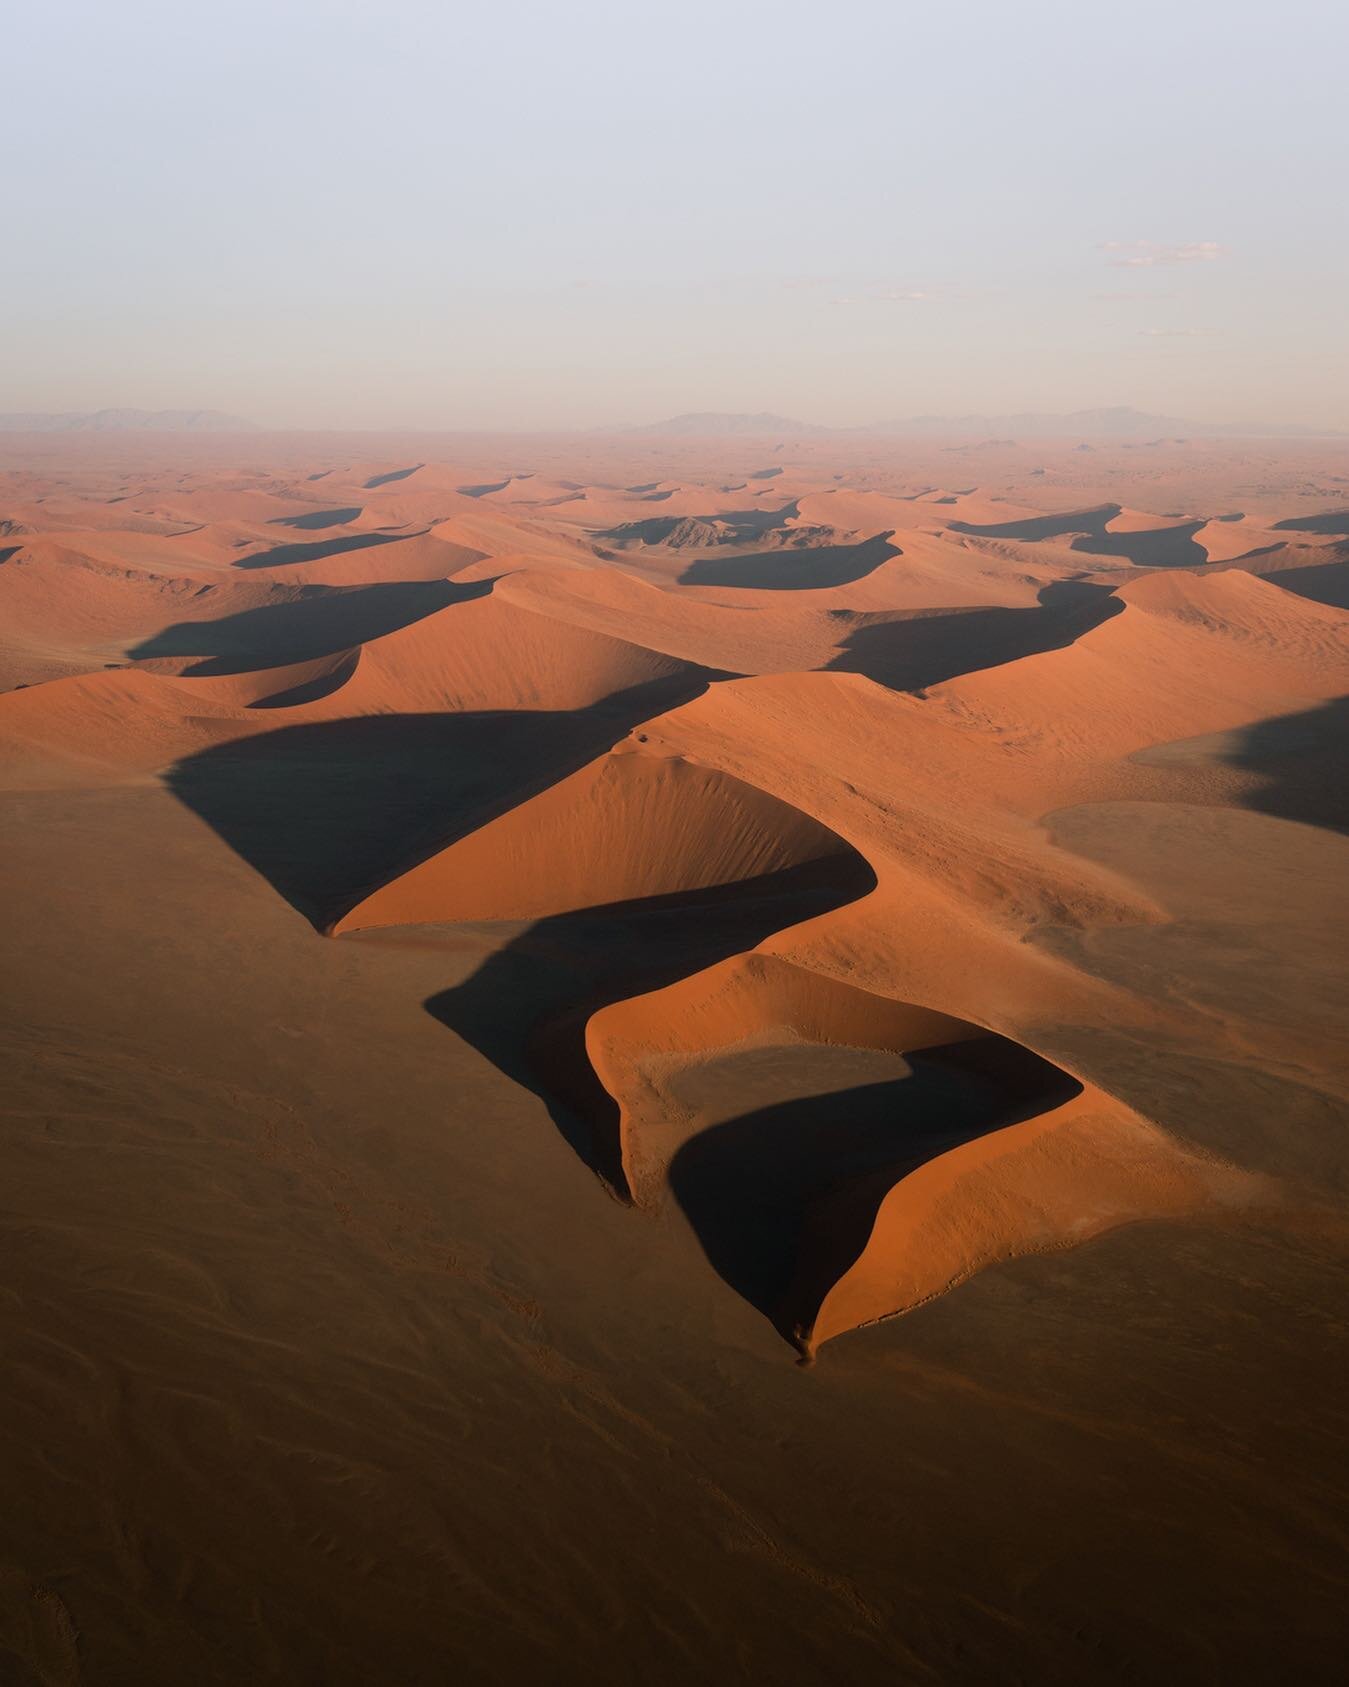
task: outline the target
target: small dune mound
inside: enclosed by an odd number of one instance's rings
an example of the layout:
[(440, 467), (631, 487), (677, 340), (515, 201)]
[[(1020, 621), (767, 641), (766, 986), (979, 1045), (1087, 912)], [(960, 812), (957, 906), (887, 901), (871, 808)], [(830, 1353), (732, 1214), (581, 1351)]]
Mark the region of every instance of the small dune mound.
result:
[(339, 931), (394, 924), (540, 918), (579, 909), (719, 887), (853, 854), (843, 840), (800, 811), (727, 775), (674, 758), (648, 756), (623, 750), (607, 755), (402, 875), (354, 907), (333, 929)]

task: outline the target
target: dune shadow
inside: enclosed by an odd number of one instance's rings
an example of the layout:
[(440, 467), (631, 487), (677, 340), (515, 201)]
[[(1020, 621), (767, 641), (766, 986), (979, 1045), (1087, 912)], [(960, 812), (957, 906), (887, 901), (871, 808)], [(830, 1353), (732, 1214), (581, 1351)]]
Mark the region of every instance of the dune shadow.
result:
[(368, 533), (311, 542), (282, 545), (236, 560), (232, 566), (240, 570), (272, 568), (310, 563), (402, 541), (419, 535), (404, 533)]
[(825, 1294), (862, 1253), (884, 1197), (902, 1178), (941, 1153), (1056, 1106), (1080, 1092), (1081, 1084), (1027, 1048), (991, 1033), (896, 1058), (897, 1076), (891, 1080), (787, 1100), (707, 1128), (683, 1145), (669, 1166), (669, 1184), (713, 1268), (732, 1289), (771, 1320), (789, 1342), (812, 1323)]
[(1273, 524), (1273, 531), (1297, 532), (1331, 536), (1349, 536), (1349, 508), (1312, 515), (1285, 519)]
[(292, 726), (206, 749), (175, 764), (165, 777), (168, 788), (321, 931), (328, 928), (355, 904), (400, 873), (586, 764), (641, 722), (697, 694), (707, 679), (679, 674), (638, 685), (577, 711), (506, 711), (370, 716)]
[(1266, 719), (1233, 734), (1219, 756), (1225, 764), (1258, 774), (1264, 784), (1241, 798), (1243, 806), (1272, 816), (1349, 834), (1349, 695), (1297, 714)]
[(854, 631), (827, 668), (832, 671), (859, 673), (893, 690), (916, 692), (958, 676), (1070, 645), (1083, 634), (1121, 612), (1124, 606), (1109, 587), (1076, 581), (1058, 581), (1040, 590), (1038, 608), (995, 607), (929, 615), (864, 625)]
[(298, 515), (273, 519), (269, 524), (299, 530), (321, 530), (346, 524), (363, 514), (360, 506), (306, 512)]
[(1071, 548), (1078, 552), (1126, 560), (1136, 567), (1171, 568), (1206, 566), (1210, 560), (1208, 554), (1192, 537), (1207, 523), (1201, 520), (1162, 528), (1083, 536), (1073, 540)]
[(762, 509), (737, 509), (719, 512), (713, 515), (696, 519), (722, 523), (731, 529), (736, 543), (749, 542), (771, 531), (785, 530), (789, 522), (799, 517), (799, 500), (792, 500), (776, 508)]
[(617, 1104), (600, 1083), (585, 1052), (585, 1028), (590, 1016), (610, 1004), (678, 981), (757, 944), (769, 935), (867, 894), (877, 882), (866, 860), (852, 850), (729, 884), (597, 906), (538, 920), (491, 956), (467, 982), (427, 1000), (426, 1010), (544, 1102), (558, 1129), (581, 1159), (620, 1197), (629, 1194), (621, 1163)]
[(948, 531), (990, 538), (1009, 539), (1032, 543), (1070, 537), (1072, 550), (1086, 554), (1124, 560), (1135, 566), (1160, 568), (1205, 566), (1209, 563), (1208, 554), (1192, 537), (1207, 523), (1202, 519), (1154, 528), (1111, 533), (1107, 524), (1121, 513), (1122, 506), (1111, 503), (1089, 509), (991, 524), (950, 523)]
[(313, 660), (385, 635), (454, 604), (483, 596), (493, 588), (490, 580), (461, 583), (441, 579), (344, 587), (313, 585), (299, 588), (299, 595), (286, 601), (270, 603), (209, 620), (173, 623), (127, 652), (134, 659), (198, 657), (185, 673), (195, 677), (219, 676)]
[(420, 463), (408, 467), (386, 472), (372, 476), (363, 483), (363, 489), (372, 489), (407, 479), (425, 465)]
[(1341, 609), (1349, 609), (1349, 555), (1344, 555), (1345, 547), (1326, 547), (1334, 553), (1334, 560), (1302, 567), (1272, 571), (1262, 576), (1267, 581), (1306, 599)]
[(1005, 539), (1034, 543), (1075, 535), (1105, 536), (1108, 522), (1120, 514), (1123, 506), (1109, 503), (1091, 509), (1065, 512), (996, 523), (972, 524), (961, 520), (948, 523), (947, 531), (983, 537)]
[(679, 584), (790, 591), (832, 588), (852, 583), (874, 572), (883, 562), (902, 553), (899, 547), (890, 543), (890, 531), (855, 544), (814, 546), (797, 549), (786, 548), (751, 554), (705, 556), (694, 561), (679, 575)]

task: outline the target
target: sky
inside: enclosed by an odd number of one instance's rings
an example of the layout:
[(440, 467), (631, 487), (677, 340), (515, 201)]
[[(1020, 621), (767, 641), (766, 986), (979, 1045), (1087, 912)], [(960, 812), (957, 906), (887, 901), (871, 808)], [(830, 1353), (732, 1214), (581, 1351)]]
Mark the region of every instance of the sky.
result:
[(214, 406), (278, 428), (599, 428), (697, 410), (764, 410), (843, 427), (914, 415), (1049, 411), (1122, 404), (1208, 422), (1349, 428), (1349, 249), (1342, 98), (1349, 10), (1328, 0), (1132, 0), (1128, 6), (1091, 0), (719, 0), (402, 0), (52, 0), (8, 14), (0, 173), (0, 410)]

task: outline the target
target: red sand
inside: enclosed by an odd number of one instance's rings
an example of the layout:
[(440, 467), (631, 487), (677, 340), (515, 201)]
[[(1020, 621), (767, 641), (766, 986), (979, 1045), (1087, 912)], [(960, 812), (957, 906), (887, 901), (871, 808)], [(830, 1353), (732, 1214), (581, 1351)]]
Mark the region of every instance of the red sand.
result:
[[(1342, 1261), (1343, 731), (1349, 660), (1345, 540), (1278, 525), (1337, 505), (1330, 454), (1309, 446), (988, 450), (973, 487), (937, 446), (794, 444), (767, 481), (772, 443), (595, 440), (369, 441), (257, 439), (238, 442), (6, 439), (0, 513), (0, 776), (8, 801), (3, 881), (14, 950), (4, 1022), (11, 1114), (14, 1505), (0, 1551), (0, 1658), (25, 1682), (818, 1679), (1065, 1680), (1102, 1678), (1322, 1679), (1332, 1588), (1309, 1572), (1332, 1458), (1329, 1284)], [(1145, 1542), (1166, 1587), (1125, 1566)], [(1292, 1412), (1297, 1432), (1242, 1450)], [(741, 1664), (717, 1662), (734, 1622)]]

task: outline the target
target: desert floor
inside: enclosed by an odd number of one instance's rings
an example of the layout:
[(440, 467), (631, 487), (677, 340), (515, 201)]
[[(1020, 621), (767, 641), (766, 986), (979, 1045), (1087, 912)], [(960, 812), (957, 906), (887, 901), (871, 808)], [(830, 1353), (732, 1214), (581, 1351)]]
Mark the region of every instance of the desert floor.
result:
[(259, 436), (0, 437), (0, 927), (4, 933), (0, 1680), (36, 1687), (245, 1684), (1330, 1682), (1344, 1653), (1346, 713), (1349, 684), (1349, 458), (1331, 444), (554, 438)]

